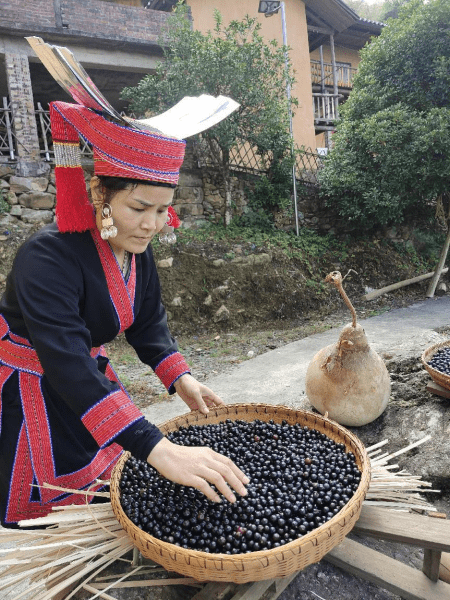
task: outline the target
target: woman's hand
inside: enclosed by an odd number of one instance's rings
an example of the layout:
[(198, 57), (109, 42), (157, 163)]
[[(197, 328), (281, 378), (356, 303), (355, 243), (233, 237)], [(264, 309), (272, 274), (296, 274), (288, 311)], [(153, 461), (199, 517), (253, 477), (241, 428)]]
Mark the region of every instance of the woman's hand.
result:
[(171, 442), (164, 437), (153, 449), (146, 460), (162, 475), (175, 483), (196, 488), (211, 500), (215, 502), (221, 502), (220, 495), (208, 484), (213, 484), (216, 488), (229, 502), (233, 503), (237, 500), (229, 486), (230, 486), (243, 497), (248, 493), (243, 485), (249, 483), (248, 477), (228, 458), (206, 447), (190, 447), (180, 446)]
[(220, 406), (225, 403), (214, 392), (204, 385), (199, 382), (189, 374), (185, 374), (175, 381), (174, 386), (177, 393), (192, 411), (198, 410), (203, 414), (208, 414), (209, 410), (208, 407)]

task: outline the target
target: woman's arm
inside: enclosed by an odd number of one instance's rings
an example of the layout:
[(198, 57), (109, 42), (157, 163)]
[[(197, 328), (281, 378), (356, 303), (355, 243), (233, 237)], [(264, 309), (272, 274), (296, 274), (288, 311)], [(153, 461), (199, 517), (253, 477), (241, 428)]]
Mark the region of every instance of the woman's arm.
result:
[(146, 253), (136, 258), (140, 273), (145, 283), (145, 292), (142, 298), (137, 300), (137, 310), (135, 322), (126, 332), (127, 340), (135, 349), (142, 362), (151, 366), (171, 395), (175, 390), (191, 410), (199, 410), (206, 415), (209, 407), (222, 405), (223, 401), (210, 389), (196, 380), (190, 373), (189, 366), (178, 351), (176, 342), (170, 334), (165, 310), (161, 300), (160, 284), (152, 254), (149, 248)]

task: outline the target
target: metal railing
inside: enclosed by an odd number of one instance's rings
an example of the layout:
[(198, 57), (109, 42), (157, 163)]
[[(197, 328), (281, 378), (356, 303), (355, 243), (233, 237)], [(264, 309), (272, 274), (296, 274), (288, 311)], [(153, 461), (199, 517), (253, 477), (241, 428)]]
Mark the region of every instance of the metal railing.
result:
[[(51, 162), (54, 160), (53, 144), (51, 134), (51, 128), (49, 110), (43, 108), (40, 102), (38, 102), (35, 112), (36, 120), (38, 131), (40, 151), (41, 157), (45, 160)], [(93, 154), (92, 149), (88, 143), (82, 138), (80, 138), (80, 149), (82, 158), (92, 158)]]
[[(329, 63), (323, 63), (323, 75), (321, 68), (320, 61), (313, 61), (310, 62), (311, 70), (312, 83), (327, 86), (333, 86), (333, 66)], [(338, 87), (348, 88), (352, 88), (353, 84), (353, 80), (357, 70), (348, 65), (336, 64), (336, 80)]]
[[(251, 174), (260, 175), (268, 170), (272, 157), (270, 152), (263, 156), (258, 153), (256, 149), (247, 143), (242, 143), (231, 149), (229, 156), (230, 169), (237, 172), (245, 172)], [(17, 156), (14, 133), (12, 127), (12, 113), (8, 99), (3, 97), (3, 108), (0, 108), (0, 156), (9, 161), (14, 161)], [(316, 184), (317, 180), (316, 175), (322, 164), (322, 157), (310, 148), (296, 148), (296, 176), (298, 181), (307, 184)], [(53, 163), (54, 156), (49, 110), (44, 108), (38, 101), (35, 114), (38, 133), (41, 159)], [(206, 141), (200, 139), (195, 142), (194, 150), (197, 161), (199, 167), (217, 168), (220, 164), (221, 156), (220, 148), (208, 145)], [(88, 159), (93, 157), (92, 149), (85, 140), (80, 139), (81, 157)]]
[(2, 97), (2, 105), (0, 108), (0, 157), (3, 157), (7, 160), (14, 161), (17, 153), (16, 148), (15, 138), (12, 127), (12, 112), (11, 105), (7, 97)]
[(318, 185), (318, 173), (323, 164), (323, 156), (314, 151), (310, 148), (296, 148), (296, 178), (301, 183), (308, 186), (314, 186)]
[[(258, 153), (256, 149), (248, 144), (242, 143), (230, 151), (229, 162), (230, 169), (233, 171), (242, 172), (259, 175), (267, 172), (272, 157), (270, 153), (262, 156)], [(310, 148), (300, 148), (296, 145), (295, 149), (296, 157), (296, 179), (301, 183), (308, 185), (317, 185), (317, 174), (322, 165), (323, 157)], [(194, 150), (199, 168), (208, 167), (213, 169), (218, 167), (221, 158), (220, 149), (215, 147), (211, 148), (205, 140), (198, 140), (194, 145)]]

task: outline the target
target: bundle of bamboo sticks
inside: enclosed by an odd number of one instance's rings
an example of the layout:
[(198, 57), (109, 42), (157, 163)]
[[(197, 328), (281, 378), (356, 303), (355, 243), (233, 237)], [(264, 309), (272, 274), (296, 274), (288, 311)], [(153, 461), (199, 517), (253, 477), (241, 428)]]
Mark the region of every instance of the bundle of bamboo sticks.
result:
[(440, 492), (431, 488), (431, 483), (422, 480), (420, 476), (408, 474), (405, 470), (400, 471), (398, 464), (387, 464), (396, 457), (431, 440), (431, 434), (393, 453), (383, 452), (382, 448), (390, 441), (384, 440), (365, 449), (370, 459), (370, 485), (366, 496), (365, 503), (401, 510), (415, 509), (429, 512), (433, 512), (437, 509), (423, 497), (421, 492)]
[[(131, 553), (133, 544), (114, 516), (110, 502), (100, 504), (89, 504), (54, 508), (53, 512), (48, 516), (20, 522), (22, 529), (10, 530), (0, 528), (0, 597), (5, 598), (5, 592), (10, 589), (9, 599), (56, 600), (63, 597), (69, 600), (81, 589), (92, 593), (91, 600), (98, 598), (114, 600), (107, 592), (114, 587), (163, 585), (172, 584), (196, 585), (195, 581), (189, 578), (166, 579), (156, 578), (137, 581), (123, 581), (139, 575), (166, 573), (157, 565), (132, 567)], [(382, 452), (389, 440), (384, 440), (366, 449), (371, 462), (371, 481), (365, 503), (402, 510), (419, 509), (425, 511), (435, 511), (434, 507), (424, 499), (420, 492), (429, 491), (432, 485), (400, 469), (397, 464), (388, 464), (396, 457), (430, 440), (431, 436), (426, 437), (394, 453)], [(123, 561), (127, 565), (126, 574), (98, 578), (101, 572), (117, 561)], [(109, 498), (109, 492), (77, 492), (89, 496), (94, 495)], [(24, 581), (28, 582), (23, 590), (17, 590), (17, 586)], [(25, 529), (30, 526), (44, 528), (40, 529)], [(60, 488), (71, 493), (78, 491)]]

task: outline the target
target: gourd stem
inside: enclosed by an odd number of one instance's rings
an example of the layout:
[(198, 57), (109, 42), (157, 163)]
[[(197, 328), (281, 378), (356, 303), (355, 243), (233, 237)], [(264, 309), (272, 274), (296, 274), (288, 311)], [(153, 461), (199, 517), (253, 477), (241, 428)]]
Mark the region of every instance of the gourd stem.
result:
[(329, 273), (325, 279), (325, 282), (334, 284), (338, 290), (347, 306), (351, 312), (352, 316), (352, 327), (356, 328), (357, 322), (357, 317), (356, 312), (353, 306), (344, 290), (342, 285), (343, 279), (341, 274), (338, 270), (333, 272)]

